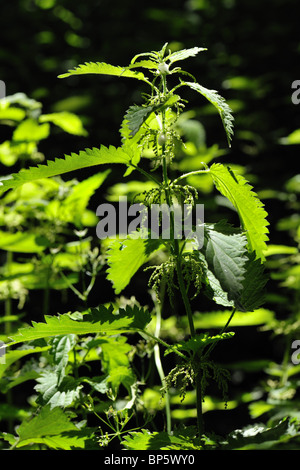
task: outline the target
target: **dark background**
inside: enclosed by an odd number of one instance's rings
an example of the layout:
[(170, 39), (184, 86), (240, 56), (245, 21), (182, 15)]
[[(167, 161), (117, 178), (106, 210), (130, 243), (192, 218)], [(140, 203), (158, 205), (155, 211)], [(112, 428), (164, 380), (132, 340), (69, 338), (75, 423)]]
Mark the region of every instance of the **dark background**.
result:
[[(286, 180), (298, 171), (298, 146), (284, 146), (278, 141), (300, 126), (300, 107), (291, 103), (292, 81), (299, 79), (300, 44), (298, 30), (297, 2), (290, 0), (238, 0), (191, 0), (153, 1), (143, 4), (130, 0), (126, 1), (90, 0), (83, 2), (75, 2), (68, 0), (16, 0), (1, 4), (0, 35), (0, 79), (5, 81), (8, 95), (21, 91), (43, 103), (43, 113), (66, 110), (78, 113), (83, 119), (89, 134), (87, 138), (80, 138), (61, 133), (41, 143), (41, 149), (49, 159), (88, 147), (120, 143), (119, 129), (122, 118), (129, 106), (139, 101), (143, 85), (133, 80), (120, 80), (96, 76), (82, 76), (61, 80), (56, 76), (79, 64), (88, 61), (102, 61), (117, 65), (127, 65), (132, 57), (139, 52), (158, 50), (167, 42), (180, 48), (207, 47), (207, 51), (185, 62), (183, 67), (192, 73), (203, 86), (218, 90), (233, 108), (235, 120), (235, 134), (230, 152), (224, 157), (225, 161), (246, 166), (248, 171), (256, 176), (255, 189), (281, 190)], [(194, 93), (187, 95), (190, 108), (195, 110), (207, 133), (207, 146), (217, 143), (226, 150), (225, 135), (217, 117), (207, 115), (201, 111), (206, 102)], [(265, 201), (271, 224), (279, 219), (281, 208), (272, 201)], [(279, 235), (274, 233), (274, 241), (278, 241)]]
[[(102, 61), (117, 65), (127, 65), (134, 55), (141, 52), (161, 49), (164, 43), (177, 44), (179, 48), (206, 47), (208, 51), (186, 61), (183, 68), (194, 74), (199, 82), (205, 87), (218, 90), (231, 106), (235, 117), (235, 133), (231, 149), (221, 160), (246, 166), (249, 173), (255, 175), (255, 189), (281, 191), (286, 180), (299, 171), (299, 146), (284, 146), (278, 141), (300, 126), (300, 107), (291, 103), (292, 82), (300, 78), (299, 66), (300, 52), (298, 5), (295, 0), (188, 0), (184, 1), (172, 0), (141, 2), (130, 0), (91, 0), (76, 2), (69, 0), (16, 0), (1, 3), (0, 34), (0, 79), (5, 82), (8, 96), (21, 91), (43, 103), (43, 113), (67, 110), (80, 114), (89, 133), (88, 137), (76, 137), (58, 132), (40, 145), (47, 158), (60, 157), (87, 147), (120, 143), (119, 128), (123, 116), (130, 105), (138, 101), (143, 85), (135, 81), (93, 76), (77, 77), (61, 80), (56, 76), (79, 64), (90, 61)], [(221, 148), (226, 148), (225, 134), (218, 118), (202, 113), (203, 100), (191, 93), (189, 106), (196, 111), (207, 132), (207, 146), (218, 143)], [(270, 225), (270, 238), (272, 243), (289, 243), (289, 238), (274, 228), (278, 220), (285, 215), (285, 206), (276, 199), (265, 199)], [(240, 333), (240, 344), (249, 341), (249, 356), (259, 358), (266, 353), (274, 357), (281, 355), (269, 349), (264, 334), (258, 337), (255, 348), (251, 347), (252, 329)], [(115, 169), (107, 184), (118, 183), (123, 172)], [(144, 295), (142, 284), (138, 279), (132, 290), (137, 293), (137, 287), (141, 289), (138, 296), (142, 300)], [(236, 86), (231, 78), (244, 77), (247, 81), (238, 80)], [(230, 350), (227, 360), (233, 360), (235, 352)], [(3, 174), (12, 170), (2, 167)], [(103, 293), (104, 297), (112, 293), (108, 290)]]
[[(262, 185), (272, 184), (274, 178), (279, 181), (294, 173), (296, 152), (278, 145), (278, 140), (299, 126), (299, 108), (291, 103), (291, 83), (298, 78), (298, 65), (300, 57), (300, 47), (298, 29), (297, 2), (290, 0), (261, 1), (257, 0), (219, 0), (153, 1), (143, 4), (129, 0), (125, 1), (91, 0), (76, 2), (68, 0), (17, 0), (1, 4), (0, 37), (0, 78), (6, 82), (7, 95), (21, 91), (43, 103), (43, 111), (71, 110), (85, 116), (89, 137), (83, 142), (71, 140), (71, 144), (64, 136), (58, 143), (55, 139), (47, 142), (47, 154), (60, 156), (65, 150), (69, 152), (85, 145), (119, 143), (118, 127), (127, 106), (138, 99), (135, 81), (109, 79), (90, 76), (60, 80), (56, 76), (84, 61), (104, 61), (117, 65), (126, 65), (136, 53), (160, 49), (165, 42), (178, 44), (180, 48), (205, 47), (209, 50), (186, 62), (183, 66), (194, 74), (202, 85), (218, 90), (232, 105), (235, 115), (235, 135), (230, 159), (251, 166), (263, 175)], [(227, 145), (217, 118), (204, 122), (208, 135), (208, 144), (217, 143)], [(249, 79), (245, 87), (232, 88), (225, 86), (229, 79), (240, 76)], [(192, 95), (190, 106), (200, 108), (199, 97)], [(250, 142), (244, 137), (244, 131), (251, 133), (258, 143)]]

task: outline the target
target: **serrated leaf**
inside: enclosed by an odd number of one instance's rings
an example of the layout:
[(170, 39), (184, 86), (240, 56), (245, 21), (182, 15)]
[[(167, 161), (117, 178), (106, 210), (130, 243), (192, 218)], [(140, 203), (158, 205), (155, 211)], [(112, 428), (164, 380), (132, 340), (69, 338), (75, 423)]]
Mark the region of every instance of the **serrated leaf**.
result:
[(56, 176), (84, 168), (90, 167), (103, 164), (124, 164), (128, 166), (134, 156), (134, 150), (130, 147), (123, 146), (117, 148), (113, 146), (106, 147), (102, 146), (99, 148), (86, 149), (78, 154), (73, 153), (60, 159), (56, 158), (54, 161), (50, 161), (45, 165), (40, 165), (28, 169), (24, 169), (19, 172), (11, 175), (7, 178), (1, 180), (0, 192), (16, 188), (26, 183), (40, 179)]
[(34, 437), (41, 437), (47, 435), (56, 435), (68, 431), (76, 430), (75, 424), (71, 423), (62, 410), (58, 409), (51, 411), (49, 406), (41, 409), (40, 413), (29, 421), (21, 424), (17, 430), (20, 440), (27, 440)]
[(248, 254), (248, 260), (245, 267), (246, 270), (243, 282), (243, 289), (239, 298), (236, 303), (237, 308), (242, 311), (252, 311), (262, 306), (265, 300), (264, 295), (264, 288), (266, 284), (267, 280), (267, 276), (265, 275), (264, 268), (259, 259), (255, 259), (255, 253)]
[(113, 285), (116, 294), (118, 294), (127, 286), (134, 275), (142, 265), (147, 262), (151, 254), (160, 248), (160, 240), (156, 240), (137, 238), (129, 238), (122, 241), (115, 239), (109, 247), (107, 254), (107, 262), (109, 267), (107, 271), (108, 274), (107, 279), (111, 281)]
[(15, 335), (11, 335), (10, 338), (13, 341), (9, 345), (38, 339), (71, 334), (79, 335), (83, 335), (96, 333), (104, 335), (112, 335), (123, 332), (133, 332), (143, 330), (151, 320), (151, 316), (147, 309), (139, 308), (130, 308), (120, 309), (118, 313), (113, 313), (113, 306), (107, 307), (101, 305), (100, 307), (91, 309), (83, 315), (83, 318), (78, 320), (73, 319), (69, 314), (64, 314), (57, 316), (45, 316), (45, 322), (32, 322), (32, 326), (19, 329)]
[(135, 79), (146, 81), (145, 77), (142, 72), (133, 71), (128, 67), (116, 66), (102, 62), (88, 62), (79, 65), (66, 73), (59, 75), (58, 78), (64, 78), (69, 77), (73, 75), (96, 74), (118, 76), (118, 77), (137, 78)]
[(125, 116), (122, 124), (123, 128), (126, 126), (130, 129), (130, 133), (129, 137), (132, 138), (137, 134), (141, 127), (147, 120), (153, 112), (157, 112), (171, 107), (175, 104), (181, 99), (177, 94), (173, 94), (166, 99), (163, 103), (146, 106), (142, 106), (134, 105), (129, 108)]
[(234, 307), (234, 301), (228, 299), (228, 293), (223, 290), (219, 281), (213, 273), (213, 272), (208, 269), (207, 268), (205, 272), (206, 276), (206, 285), (204, 288), (204, 294), (209, 298), (219, 305), (227, 307), (231, 306)]
[(152, 69), (156, 69), (158, 68), (158, 64), (156, 62), (149, 60), (140, 60), (142, 61), (131, 63), (128, 67), (127, 65), (126, 69), (131, 69), (140, 67), (143, 68)]
[(168, 449), (171, 445), (173, 449), (190, 450), (201, 449), (197, 444), (195, 436), (196, 431), (195, 428), (190, 426), (184, 429), (174, 430), (171, 435), (166, 432), (151, 432), (144, 429), (139, 432), (131, 432), (123, 438), (122, 445), (128, 450), (153, 450)]
[(197, 55), (200, 52), (208, 50), (205, 48), (195, 47), (193, 48), (180, 50), (173, 53), (169, 56), (168, 57), (169, 62), (170, 60), (170, 64), (171, 64), (177, 61), (183, 60), (189, 57), (193, 57)]
[(248, 241), (249, 251), (255, 251), (257, 257), (264, 261), (265, 259), (264, 252), (266, 249), (266, 242), (268, 239), (268, 228), (267, 230), (268, 221), (266, 220), (267, 214), (262, 203), (245, 178), (233, 172), (230, 168), (218, 163), (214, 163), (210, 168), (210, 173), (214, 181), (216, 187), (220, 192), (224, 196), (231, 202), (238, 212), (242, 226), (245, 231)]
[(57, 385), (60, 385), (64, 377), (66, 367), (68, 363), (69, 357), (69, 352), (72, 350), (76, 343), (75, 335), (69, 334), (70, 335), (59, 336), (54, 338), (52, 342), (50, 353), (52, 355), (55, 366), (56, 372), (55, 371)]
[(287, 441), (295, 436), (300, 437), (299, 431), (295, 429), (291, 432), (289, 419), (285, 418), (277, 424), (269, 427), (263, 424), (257, 424), (248, 426), (243, 429), (236, 430), (228, 435), (228, 446), (224, 445), (225, 448), (236, 450), (272, 449), (282, 442), (283, 446), (286, 440)]
[(221, 340), (232, 338), (234, 336), (234, 332), (226, 332), (221, 334), (213, 336), (209, 336), (208, 334), (199, 334), (194, 336), (186, 341), (181, 341), (176, 344), (171, 346), (165, 350), (165, 355), (169, 354), (175, 350), (197, 353), (204, 349), (207, 345), (218, 342)]
[(41, 410), (38, 415), (34, 416), (31, 420), (22, 422), (18, 429), (17, 428), (18, 437), (15, 444), (17, 448), (21, 448), (27, 445), (38, 443), (46, 445), (50, 448), (68, 450), (86, 447), (86, 442), (90, 440), (92, 436), (92, 432), (82, 432), (71, 422), (60, 408), (50, 409), (50, 406), (44, 406)]
[(130, 137), (134, 137), (139, 130), (142, 125), (147, 119), (150, 115), (157, 107), (156, 105), (147, 106), (143, 106), (133, 105), (128, 110), (125, 116), (124, 115), (124, 119), (128, 126), (131, 132), (130, 133)]
[(232, 110), (226, 102), (224, 98), (215, 90), (210, 90), (197, 83), (191, 82), (183, 82), (192, 89), (198, 92), (206, 98), (217, 110), (221, 118), (226, 134), (229, 147), (231, 146), (231, 141), (233, 133), (233, 121), (234, 119), (232, 115)]
[(65, 408), (71, 405), (74, 401), (78, 399), (82, 388), (82, 386), (79, 381), (72, 377), (66, 376), (58, 383), (58, 375), (55, 371), (54, 373), (46, 371), (37, 378), (38, 385), (33, 388), (41, 394), (36, 401), (41, 405), (50, 405), (50, 408), (53, 409), (57, 407)]
[(222, 221), (213, 225), (205, 225), (204, 232), (204, 244), (201, 250), (205, 257), (209, 269), (219, 282), (221, 287), (228, 295), (228, 301), (234, 301), (240, 297), (243, 286), (244, 275), (246, 270), (245, 265), (247, 261), (246, 252), (247, 239), (244, 234)]

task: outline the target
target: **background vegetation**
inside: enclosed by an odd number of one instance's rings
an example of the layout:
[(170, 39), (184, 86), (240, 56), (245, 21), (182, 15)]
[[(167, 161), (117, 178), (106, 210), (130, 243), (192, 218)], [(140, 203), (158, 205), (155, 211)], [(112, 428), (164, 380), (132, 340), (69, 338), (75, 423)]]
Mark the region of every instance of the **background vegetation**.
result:
[[(55, 126), (47, 137), (39, 140), (39, 153), (50, 159), (98, 145), (119, 145), (119, 129), (122, 116), (131, 104), (140, 100), (135, 83), (92, 77), (59, 80), (57, 76), (80, 63), (95, 61), (126, 65), (135, 54), (145, 51), (159, 50), (166, 41), (176, 50), (195, 46), (206, 47), (208, 51), (189, 61), (188, 70), (205, 86), (219, 90), (233, 110), (235, 121), (235, 132), (231, 149), (227, 149), (223, 130), (210, 107), (193, 95), (188, 95), (190, 106), (195, 112), (194, 117), (200, 124), (198, 137), (208, 153), (213, 152), (219, 162), (232, 163), (252, 182), (269, 215), (271, 247), (267, 257), (267, 266), (270, 277), (264, 309), (259, 315), (233, 325), (236, 334), (231, 343), (216, 349), (215, 358), (228, 367), (232, 374), (227, 411), (209, 401), (205, 420), (208, 429), (220, 434), (251, 424), (257, 419), (265, 424), (273, 416), (298, 416), (298, 371), (291, 362), (291, 342), (300, 336), (298, 323), (300, 279), (299, 260), (299, 206), (300, 180), (299, 176), (300, 108), (291, 102), (291, 83), (297, 79), (300, 47), (295, 1), (289, 0), (221, 0), (151, 1), (143, 5), (131, 0), (124, 1), (90, 0), (83, 2), (64, 0), (16, 0), (1, 5), (0, 34), (0, 79), (6, 83), (7, 95), (21, 93), (41, 103), (43, 115), (67, 110), (80, 116), (87, 132), (67, 133)], [(26, 297), (22, 322), (42, 321), (45, 310), (40, 309), (43, 302), (47, 313), (57, 313), (61, 307), (62, 295), (56, 291), (45, 299), (43, 289), (36, 289)], [(211, 201), (206, 207), (207, 220), (214, 221), (223, 215), (235, 222), (235, 215), (209, 186), (202, 188), (202, 201)], [(108, 197), (115, 198), (121, 188), (112, 189), (122, 176), (122, 169), (113, 169), (100, 188), (89, 200), (91, 212)], [(115, 298), (111, 284), (100, 274), (88, 300), (94, 307)], [(135, 278), (122, 294), (128, 298), (134, 297), (143, 305), (152, 301), (146, 287), (147, 274)], [(14, 391), (14, 404), (27, 408), (26, 396), (30, 393), (32, 382), (26, 382)], [(4, 146), (0, 148), (1, 175), (20, 169), (20, 160), (9, 164)], [(0, 144), (11, 139), (13, 129), (2, 119)], [(69, 293), (64, 306), (70, 310), (76, 310), (78, 299), (74, 293)], [(187, 404), (182, 415), (177, 415), (178, 420), (190, 418)], [(89, 170), (73, 176), (81, 180), (90, 176)], [(195, 310), (206, 312), (209, 304), (194, 305)], [(13, 304), (13, 313), (19, 314), (18, 297)], [(2, 309), (6, 306), (5, 290), (2, 283)], [(1, 409), (4, 430), (8, 426), (4, 411)], [(4, 246), (1, 257), (4, 266), (7, 259)], [(211, 389), (212, 396), (218, 396), (218, 390)], [(174, 335), (180, 335), (175, 326)], [(246, 392), (253, 394), (247, 400)]]

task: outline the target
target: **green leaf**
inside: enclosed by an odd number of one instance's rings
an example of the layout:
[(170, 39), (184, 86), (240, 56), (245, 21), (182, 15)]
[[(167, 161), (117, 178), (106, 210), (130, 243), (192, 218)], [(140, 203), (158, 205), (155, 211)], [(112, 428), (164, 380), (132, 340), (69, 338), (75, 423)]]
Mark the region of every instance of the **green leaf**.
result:
[(15, 130), (13, 134), (13, 142), (37, 142), (48, 137), (50, 132), (50, 127), (48, 123), (43, 124), (39, 124), (36, 120), (32, 119), (23, 120)]
[(66, 368), (69, 360), (69, 354), (76, 344), (76, 340), (74, 335), (70, 334), (71, 335), (58, 336), (53, 339), (50, 351), (51, 356), (52, 355), (55, 366), (55, 369), (56, 381), (59, 386), (64, 377)]
[(158, 65), (156, 62), (149, 60), (142, 60), (140, 61), (131, 63), (128, 67), (127, 65), (126, 70), (136, 68), (142, 67), (140, 68), (146, 68), (151, 70), (154, 69), (158, 69)]
[(81, 136), (86, 136), (87, 132), (84, 128), (81, 120), (78, 116), (73, 113), (65, 111), (54, 113), (48, 114), (44, 114), (39, 117), (39, 121), (43, 123), (47, 122), (51, 122), (65, 131), (71, 134)]
[(264, 252), (265, 257), (267, 257), (277, 255), (289, 255), (296, 254), (298, 251), (297, 247), (295, 246), (279, 245), (269, 244)]
[(28, 355), (37, 353), (41, 353), (49, 349), (49, 346), (44, 346), (46, 347), (41, 347), (31, 348), (19, 350), (9, 350), (5, 352), (5, 363), (0, 363), (0, 379), (2, 378), (5, 372), (11, 365), (20, 360)]
[(196, 335), (186, 341), (181, 341), (176, 344), (171, 346), (165, 350), (165, 355), (166, 355), (177, 350), (181, 351), (185, 351), (189, 353), (196, 353), (203, 350), (206, 346), (210, 344), (220, 342), (218, 341), (231, 338), (234, 336), (234, 332), (228, 332), (213, 336), (209, 336), (209, 335), (205, 333)]
[(114, 369), (119, 366), (124, 366), (129, 367), (129, 361), (128, 354), (131, 350), (131, 346), (126, 342), (127, 338), (123, 336), (116, 337), (110, 337), (106, 339), (101, 340), (101, 358), (103, 370), (108, 373)]
[(255, 259), (255, 253), (248, 254), (248, 260), (246, 266), (246, 270), (243, 282), (243, 288), (240, 296), (236, 302), (236, 306), (239, 310), (244, 311), (252, 311), (262, 306), (265, 300), (264, 293), (264, 288), (266, 284), (267, 280), (264, 270), (264, 266), (259, 259)]
[(78, 448), (86, 448), (87, 442), (91, 440), (92, 436), (91, 430), (88, 432), (82, 432), (70, 421), (61, 409), (57, 407), (51, 410), (50, 406), (46, 406), (41, 409), (39, 414), (35, 416), (29, 421), (22, 422), (17, 431), (18, 437), (15, 444), (18, 449), (35, 443), (43, 444), (51, 448), (55, 449), (70, 450)]
[(126, 309), (120, 309), (118, 313), (113, 313), (113, 307), (106, 307), (102, 305), (96, 309), (94, 308), (84, 314), (82, 319), (78, 320), (73, 319), (69, 314), (64, 314), (57, 316), (45, 316), (45, 322), (32, 322), (32, 326), (19, 329), (17, 333), (10, 336), (12, 342), (6, 346), (19, 343), (38, 339), (71, 334), (80, 335), (93, 334), (112, 335), (123, 332), (134, 332), (143, 330), (151, 320), (151, 316), (148, 311), (138, 307), (134, 308), (126, 307)]
[[(272, 323), (274, 319), (274, 312), (263, 308), (259, 308), (252, 312), (242, 312), (237, 310), (231, 320), (230, 325), (232, 327), (254, 326), (258, 325), (262, 325)], [(227, 321), (231, 315), (232, 311), (230, 310), (225, 310), (221, 311), (217, 310), (218, 311), (204, 312), (194, 312), (194, 317), (195, 329), (203, 329), (205, 330), (213, 328), (222, 328)]]
[(12, 104), (16, 104), (28, 110), (33, 111), (39, 112), (43, 104), (31, 98), (29, 98), (26, 94), (19, 92), (9, 96), (4, 97), (6, 98), (0, 103), (5, 105), (4, 106), (10, 105)]
[(120, 147), (109, 146), (109, 147), (102, 146), (99, 148), (86, 149), (78, 154), (65, 155), (65, 158), (57, 159), (50, 161), (45, 165), (40, 165), (28, 169), (24, 169), (17, 173), (11, 175), (6, 179), (2, 179), (0, 189), (3, 191), (16, 188), (26, 183), (40, 179), (56, 176), (77, 170), (102, 164), (121, 164), (130, 165), (131, 160), (135, 157), (133, 148), (124, 146)]
[(147, 308), (139, 307), (136, 304), (132, 307), (128, 305), (124, 308), (120, 308), (116, 313), (113, 313), (113, 306), (107, 307), (101, 305), (100, 307), (91, 309), (90, 313), (83, 318), (95, 322), (103, 323), (105, 334), (115, 334), (114, 332), (122, 333), (120, 332), (139, 331), (144, 330), (147, 325), (151, 320), (151, 316)]
[(268, 231), (267, 227), (268, 223), (266, 219), (267, 214), (262, 203), (245, 178), (235, 173), (228, 167), (215, 163), (210, 168), (210, 173), (214, 181), (216, 187), (220, 192), (224, 196), (231, 202), (238, 212), (242, 226), (245, 231), (248, 241), (248, 246), (250, 251), (255, 251), (257, 257), (264, 261), (265, 259), (264, 252), (266, 248), (267, 235)]
[(243, 286), (243, 282), (246, 269), (245, 265), (247, 261), (247, 252), (246, 247), (247, 243), (247, 239), (243, 233), (222, 221), (213, 225), (205, 225), (204, 232), (204, 244), (201, 250), (205, 257), (208, 267), (219, 282), (221, 287), (228, 295), (228, 301), (235, 301), (240, 297)]
[(127, 389), (130, 399), (128, 406), (129, 408), (131, 405), (131, 399), (135, 396), (134, 390), (134, 386), (136, 383), (137, 379), (135, 375), (130, 367), (123, 366), (119, 366), (112, 370), (106, 379), (106, 381), (109, 385), (112, 390), (115, 397), (117, 398), (118, 391), (121, 384)]
[(124, 437), (122, 444), (127, 450), (151, 450), (170, 449), (168, 448), (183, 450), (196, 450), (201, 448), (197, 443), (195, 436), (195, 428), (190, 426), (186, 428), (175, 430), (170, 435), (166, 432), (151, 432), (145, 429), (139, 432), (131, 432)]
[(43, 406), (50, 405), (51, 409), (58, 407), (65, 408), (71, 405), (76, 400), (78, 400), (82, 386), (79, 381), (72, 377), (65, 377), (61, 380), (56, 372), (45, 371), (37, 379), (38, 384), (34, 388), (40, 395), (36, 402)]
[(116, 294), (119, 294), (129, 283), (134, 275), (142, 265), (147, 262), (151, 254), (160, 248), (161, 240), (156, 240), (137, 238), (129, 238), (122, 241), (118, 240), (114, 240), (109, 247), (107, 253), (107, 262), (109, 267), (107, 271), (107, 279), (111, 281), (113, 285)]
[(123, 132), (126, 125), (129, 129), (130, 133), (128, 137), (133, 138), (138, 132), (143, 124), (145, 123), (152, 113), (164, 110), (165, 109), (170, 108), (180, 100), (180, 96), (173, 94), (167, 98), (163, 103), (146, 106), (142, 106), (134, 105), (130, 107), (124, 117), (123, 124)]
[(283, 137), (279, 139), (279, 143), (283, 145), (296, 145), (300, 144), (300, 129), (297, 129), (295, 130), (285, 137)]
[(169, 56), (166, 59), (170, 61), (170, 65), (171, 64), (177, 61), (183, 60), (189, 57), (193, 57), (197, 55), (200, 52), (208, 50), (205, 48), (195, 47), (193, 48), (180, 50), (173, 53)]
[(15, 107), (10, 107), (3, 105), (0, 101), (0, 121), (21, 121), (26, 117), (26, 113), (23, 109)]
[(46, 248), (36, 242), (37, 237), (36, 234), (28, 232), (24, 233), (20, 232), (15, 233), (11, 233), (0, 231), (0, 248), (5, 251), (25, 253), (37, 253), (42, 251)]
[(130, 137), (134, 137), (139, 130), (142, 125), (147, 119), (150, 115), (157, 107), (156, 105), (147, 106), (143, 106), (133, 105), (128, 110), (124, 117), (124, 120), (127, 124), (131, 132), (130, 133)]
[(60, 409), (56, 409), (50, 412), (50, 407), (44, 407), (38, 415), (27, 422), (23, 422), (18, 429), (19, 441), (28, 440), (35, 437), (42, 437), (46, 435), (56, 435), (67, 431), (71, 431), (76, 429), (75, 425), (69, 421), (69, 420), (66, 416)]
[(234, 307), (234, 301), (228, 299), (228, 293), (223, 290), (219, 281), (213, 273), (207, 267), (205, 270), (206, 280), (205, 278), (204, 294), (209, 298), (219, 305), (227, 307), (231, 306)]
[(137, 379), (131, 368), (128, 354), (132, 349), (131, 345), (127, 344), (127, 338), (124, 336), (116, 336), (102, 339), (98, 343), (101, 347), (101, 363), (103, 371), (107, 374), (105, 381), (107, 388), (111, 388), (116, 398), (121, 383), (127, 390), (131, 399), (134, 397), (135, 393), (133, 389)]
[(228, 445), (225, 444), (224, 448), (234, 450), (254, 450), (258, 449), (263, 450), (272, 450), (289, 449), (289, 441), (295, 440), (296, 447), (291, 446), (291, 449), (298, 448), (300, 435), (299, 430), (299, 426), (296, 421), (290, 420), (284, 417), (278, 424), (269, 426), (262, 424), (251, 425), (246, 427), (243, 429), (236, 430), (228, 435)]
[(133, 71), (128, 67), (124, 67), (111, 65), (103, 62), (88, 62), (79, 65), (66, 73), (59, 75), (58, 78), (64, 78), (69, 77), (73, 75), (94, 74), (109, 75), (121, 77), (135, 78), (139, 80), (147, 81), (145, 77), (142, 72)]
[(79, 227), (82, 226), (82, 222), (83, 214), (88, 205), (88, 202), (95, 192), (103, 183), (106, 179), (109, 174), (110, 174), (111, 170), (107, 170), (107, 171), (95, 174), (85, 179), (81, 182), (79, 182), (73, 187), (71, 192), (62, 202), (59, 209), (59, 215), (60, 219), (66, 222), (72, 222)]
[(231, 141), (233, 133), (233, 121), (234, 119), (232, 115), (232, 110), (226, 102), (224, 98), (218, 94), (218, 92), (214, 90), (210, 90), (204, 87), (197, 83), (191, 82), (182, 82), (187, 86), (203, 95), (217, 110), (221, 118), (226, 134), (229, 147), (231, 146)]
[(204, 244), (202, 250), (197, 252), (199, 258), (199, 262), (202, 264), (205, 276), (204, 294), (219, 304), (227, 307), (231, 306), (243, 311), (252, 311), (260, 307), (264, 302), (264, 288), (267, 281), (267, 277), (264, 271), (264, 266), (259, 259), (255, 259), (255, 253), (249, 253), (246, 249), (247, 240), (243, 233), (222, 221), (213, 225), (205, 225), (204, 232)]

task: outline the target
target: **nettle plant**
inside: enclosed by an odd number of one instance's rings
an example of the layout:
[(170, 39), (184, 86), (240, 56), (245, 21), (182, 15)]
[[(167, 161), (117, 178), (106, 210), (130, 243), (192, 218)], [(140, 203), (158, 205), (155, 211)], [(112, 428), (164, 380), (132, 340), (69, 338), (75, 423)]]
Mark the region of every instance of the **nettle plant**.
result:
[[(122, 145), (87, 149), (47, 163), (21, 170), (2, 181), (1, 191), (15, 190), (25, 183), (60, 176), (72, 171), (100, 165), (125, 165), (125, 178), (135, 171), (140, 173), (145, 190), (135, 195), (135, 199), (150, 209), (153, 204), (166, 204), (170, 209), (170, 236), (166, 238), (162, 232), (159, 237), (143, 236), (138, 227), (126, 235), (122, 234), (102, 241), (107, 265), (107, 279), (111, 281), (117, 297), (126, 288), (139, 269), (151, 269), (148, 288), (153, 292), (154, 309), (119, 300), (100, 306), (62, 314), (45, 316), (45, 322), (35, 322), (11, 335), (7, 343), (7, 368), (22, 343), (29, 343), (32, 351), (46, 351), (49, 368), (40, 373), (35, 389), (39, 395), (36, 403), (39, 413), (29, 422), (24, 421), (17, 431), (17, 436), (10, 435), (5, 437), (13, 447), (26, 447), (30, 442), (67, 449), (94, 445), (95, 440), (106, 446), (116, 435), (126, 449), (156, 448), (153, 438), (157, 437), (157, 448), (171, 447), (201, 449), (206, 443), (202, 407), (208, 383), (213, 379), (226, 397), (230, 374), (211, 359), (211, 354), (218, 343), (233, 336), (228, 327), (236, 311), (251, 312), (263, 304), (263, 293), (266, 281), (264, 270), (264, 253), (268, 236), (266, 213), (262, 203), (245, 178), (233, 171), (229, 166), (218, 163), (203, 166), (195, 171), (177, 175), (172, 181), (178, 148), (184, 144), (178, 124), (188, 102), (178, 93), (188, 88), (203, 96), (218, 111), (230, 146), (233, 133), (233, 119), (231, 109), (217, 91), (208, 89), (199, 84), (193, 76), (176, 64), (205, 50), (198, 47), (170, 52), (166, 43), (160, 51), (137, 54), (127, 67), (115, 66), (105, 63), (86, 63), (60, 76), (60, 78), (89, 74), (95, 74), (137, 79), (148, 89), (142, 95), (142, 104), (135, 104), (126, 111), (120, 130)], [(144, 382), (137, 379), (130, 357), (132, 349), (126, 340), (129, 334), (142, 336), (134, 352), (141, 356), (154, 353), (157, 369), (161, 379), (166, 415), (166, 430), (152, 432), (147, 420), (136, 429), (128, 429), (128, 421), (142, 406), (140, 389)], [(176, 237), (173, 207), (187, 205), (194, 210), (199, 202), (196, 188), (184, 182), (192, 175), (210, 177), (217, 191), (231, 203), (240, 218), (240, 227), (234, 227), (225, 220), (214, 223), (196, 220), (191, 233), (181, 237)], [(231, 311), (220, 332), (213, 336), (206, 333), (197, 333), (194, 323), (192, 306), (202, 295)], [(189, 336), (171, 345), (159, 337), (163, 306), (169, 300), (171, 308), (179, 299), (189, 326)], [(197, 425), (181, 429), (172, 429), (169, 392), (174, 386), (183, 400), (189, 388), (196, 390)], [(97, 416), (112, 432), (86, 431), (83, 418), (90, 414)], [(102, 375), (90, 377), (81, 374), (81, 366), (101, 358)], [(160, 357), (160, 350), (174, 357), (175, 365), (165, 376)], [(73, 415), (67, 416), (62, 410), (72, 406)], [(104, 394), (109, 400), (109, 408), (102, 407)], [(203, 236), (201, 242), (197, 238), (197, 223)], [(75, 416), (82, 418), (75, 424), (70, 420)], [(43, 434), (36, 431), (43, 425)], [(153, 260), (162, 260), (153, 266)]]

